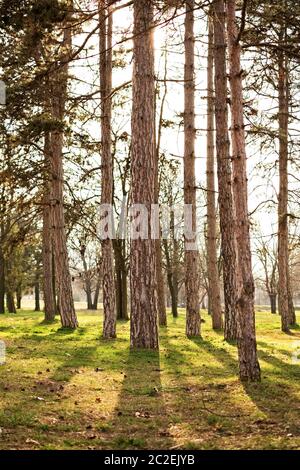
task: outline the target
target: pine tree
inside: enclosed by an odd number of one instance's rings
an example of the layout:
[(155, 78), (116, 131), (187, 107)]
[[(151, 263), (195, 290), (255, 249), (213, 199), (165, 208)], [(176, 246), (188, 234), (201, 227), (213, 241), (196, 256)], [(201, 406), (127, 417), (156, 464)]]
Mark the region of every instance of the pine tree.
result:
[(207, 165), (206, 169), (207, 177), (207, 261), (208, 283), (209, 308), (212, 318), (212, 323), (213, 329), (222, 329), (222, 312), (221, 305), (220, 284), (218, 268), (217, 251), (217, 244), (216, 223), (217, 215), (215, 199), (215, 173), (214, 169), (215, 159), (214, 152), (215, 148), (214, 143), (214, 79), (213, 64), (214, 60), (213, 23), (210, 10), (208, 18), (208, 48), (207, 71)]
[(185, 28), (185, 37), (184, 41), (185, 47), (184, 97), (185, 98), (184, 105), (184, 201), (185, 205), (190, 205), (192, 209), (192, 230), (194, 234), (192, 238), (186, 239), (185, 250), (185, 279), (186, 301), (186, 335), (189, 337), (199, 336), (201, 332), (200, 306), (199, 289), (200, 288), (199, 257), (198, 249), (190, 249), (189, 244), (197, 244), (196, 235), (197, 230), (196, 213), (196, 192), (195, 169), (195, 77), (194, 62), (195, 58), (194, 47), (194, 12), (195, 4), (194, 0), (187, 0), (186, 5)]
[[(112, 204), (113, 198), (113, 158), (111, 150), (111, 110), (112, 104), (111, 100), (112, 82), (112, 26), (113, 22), (112, 13), (107, 1), (99, 0), (99, 13), (100, 33), (99, 37), (100, 51), (100, 83), (101, 105), (101, 149), (102, 155), (101, 166), (102, 170), (101, 189), (101, 204)], [(103, 324), (103, 338), (116, 338), (116, 303), (114, 277), (113, 254), (113, 242), (109, 237), (102, 240), (102, 243), (103, 308), (104, 321)]]
[(55, 63), (54, 68), (50, 76), (51, 100), (51, 117), (57, 124), (56, 128), (52, 130), (50, 141), (51, 168), (50, 179), (51, 211), (51, 223), (53, 246), (53, 251), (55, 259), (56, 280), (57, 284), (58, 307), (63, 327), (74, 328), (78, 326), (74, 305), (67, 247), (65, 223), (64, 204), (64, 187), (63, 154), (64, 134), (62, 125), (65, 115), (65, 108), (67, 96), (68, 72), (69, 61), (72, 43), (71, 18), (71, 9), (63, 24), (62, 54), (59, 61)]
[(234, 227), (235, 214), (232, 187), (232, 171), (230, 157), (230, 144), (228, 130), (227, 82), (226, 61), (225, 18), (225, 11), (224, 0), (215, 0), (213, 4), (214, 41), (215, 89), (215, 106), (216, 140), (217, 168), (218, 182), (221, 242), (221, 250), (223, 266), (224, 299), (225, 303), (224, 336), (226, 340), (234, 340), (237, 336), (236, 275), (237, 269), (237, 251)]
[(131, 322), (130, 338), (131, 348), (138, 348), (159, 349), (157, 321), (158, 317), (157, 300), (156, 253), (156, 242), (151, 239), (150, 224), (151, 204), (155, 203), (156, 198), (155, 189), (155, 179), (157, 163), (155, 144), (155, 98), (154, 75), (153, 24), (153, 3), (146, 0), (134, 0), (134, 30), (133, 49), (134, 57), (133, 80), (132, 133), (131, 192), (131, 198), (132, 204), (144, 204), (148, 211), (148, 219), (149, 235), (147, 239), (138, 238), (131, 241), (130, 268), (131, 310), (130, 324)]
[(252, 271), (248, 207), (247, 177), (245, 136), (243, 110), (243, 97), (242, 74), (240, 60), (241, 51), (235, 13), (236, 5), (235, 0), (227, 0), (227, 26), (229, 51), (231, 102), (232, 155), (233, 161), (233, 186), (236, 216), (235, 225), (238, 255), (237, 300), (239, 316), (238, 321), (238, 346), (240, 379), (245, 380), (260, 380), (260, 368), (257, 355), (254, 303), (254, 281)]

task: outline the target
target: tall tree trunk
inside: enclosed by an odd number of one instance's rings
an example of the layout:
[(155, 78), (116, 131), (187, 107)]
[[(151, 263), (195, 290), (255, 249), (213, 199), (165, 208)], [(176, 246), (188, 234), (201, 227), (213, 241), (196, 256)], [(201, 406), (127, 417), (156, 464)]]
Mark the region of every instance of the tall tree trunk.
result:
[(60, 314), (62, 326), (70, 328), (76, 328), (78, 324), (74, 306), (72, 287), (67, 248), (65, 228), (65, 221), (63, 203), (63, 183), (62, 152), (62, 136), (57, 132), (53, 132), (53, 148), (52, 169), (53, 179), (52, 183), (53, 187), (53, 199), (55, 202), (52, 207), (52, 231), (53, 235), (57, 289), (58, 309)]
[(277, 294), (275, 293), (270, 293), (269, 296), (270, 300), (271, 312), (272, 314), (276, 314), (277, 312), (277, 307), (276, 309), (277, 304), (276, 299), (277, 301)]
[(121, 250), (120, 245), (121, 240), (117, 239), (116, 238), (113, 242), (114, 253), (115, 263), (114, 262), (115, 268), (115, 275), (116, 297), (116, 309), (117, 319), (122, 319), (123, 315), (122, 308), (122, 281), (121, 264), (120, 257), (121, 259), (120, 248)]
[[(111, 149), (111, 112), (112, 102), (111, 98), (112, 82), (112, 12), (108, 5), (110, 3), (106, 0), (99, 0), (99, 11), (100, 33), (99, 37), (100, 51), (100, 82), (101, 104), (101, 144), (102, 156), (101, 165), (102, 169), (101, 190), (101, 204), (112, 204), (113, 200), (113, 157)], [(104, 317), (103, 326), (103, 337), (108, 339), (116, 337), (116, 305), (114, 275), (113, 256), (113, 242), (109, 237), (102, 240), (102, 264), (103, 286), (103, 313)]]
[(167, 317), (165, 299), (164, 282), (164, 278), (162, 268), (162, 257), (161, 240), (157, 238), (156, 243), (156, 256), (157, 278), (157, 284), (158, 306), (158, 310), (159, 326), (167, 326)]
[(93, 305), (92, 294), (91, 289), (90, 280), (87, 280), (86, 283), (86, 291), (87, 309), (89, 310), (93, 310)]
[[(121, 273), (117, 266), (116, 264), (116, 266), (115, 280), (116, 292), (116, 310), (117, 320), (122, 319), (122, 282)], [(116, 259), (115, 262), (116, 263)]]
[(93, 303), (92, 296), (91, 283), (89, 279), (88, 278), (85, 282), (86, 297), (87, 303), (87, 309), (89, 310), (93, 310)]
[(100, 292), (101, 284), (101, 279), (100, 275), (98, 279), (97, 280), (94, 295), (92, 307), (92, 310), (97, 310), (98, 306), (98, 301)]
[(286, 94), (286, 74), (284, 56), (283, 52), (279, 52), (278, 69), (278, 77), (279, 125), (279, 183), (278, 218), (278, 307), (281, 318), (281, 323), (282, 331), (289, 332), (289, 314), (288, 291), (288, 219), (287, 215), (288, 197), (288, 110), (288, 106)]
[[(161, 233), (160, 220), (159, 223), (159, 236), (160, 238), (156, 240), (156, 257), (157, 279), (158, 312), (159, 324), (161, 326), (167, 326), (167, 317), (165, 296), (164, 279), (162, 265), (162, 250)], [(155, 181), (156, 204), (159, 204), (159, 169), (160, 151), (162, 131), (164, 108), (165, 103), (167, 95), (167, 87), (166, 83), (167, 77), (167, 58), (165, 58), (164, 88), (164, 92), (161, 104), (158, 126), (158, 132), (156, 145), (157, 161)]]
[(153, 29), (153, 3), (146, 0), (134, 0), (134, 29), (133, 52), (134, 57), (133, 76), (132, 140), (131, 187), (132, 204), (142, 204), (148, 209), (148, 239), (139, 238), (131, 240), (130, 280), (131, 298), (131, 321), (130, 340), (132, 348), (139, 348), (158, 349), (159, 345), (157, 321), (158, 317), (157, 297), (156, 260), (156, 241), (151, 239), (150, 222), (151, 205), (156, 201), (155, 184), (157, 165), (157, 155), (155, 145), (155, 103)]
[(241, 51), (238, 36), (235, 11), (236, 5), (235, 0), (227, 0), (228, 37), (230, 64), (230, 74), (232, 133), (233, 175), (233, 182), (236, 217), (235, 225), (238, 253), (238, 281), (237, 285), (239, 318), (238, 339), (239, 367), (241, 380), (247, 380), (251, 381), (260, 380), (260, 368), (257, 355), (254, 303), (254, 282), (252, 270), (250, 239), (250, 230), (248, 212), (248, 202), (246, 156), (245, 136), (243, 112), (243, 100), (242, 77), (240, 58)]
[(208, 45), (207, 76), (207, 166), (206, 170), (207, 176), (207, 260), (208, 282), (208, 298), (209, 310), (212, 317), (212, 323), (213, 329), (222, 329), (222, 314), (220, 288), (220, 284), (218, 268), (217, 249), (216, 221), (217, 217), (215, 198), (215, 175), (214, 166), (215, 162), (214, 151), (214, 97), (213, 48), (213, 23), (210, 15), (208, 21), (209, 40)]
[(14, 296), (15, 286), (15, 279), (12, 270), (12, 257), (14, 254), (13, 250), (10, 250), (10, 253), (6, 256), (5, 265), (6, 271), (5, 275), (6, 283), (6, 303), (7, 309), (9, 313), (16, 313), (16, 309)]
[(16, 291), (17, 308), (17, 309), (21, 309), (22, 293), (22, 288), (20, 284), (18, 284)]
[(170, 291), (171, 297), (171, 304), (172, 316), (175, 318), (179, 317), (178, 316), (178, 283), (177, 274), (174, 272), (172, 276), (171, 275), (172, 278), (169, 284)]
[(8, 290), (7, 289), (6, 298), (7, 309), (9, 313), (16, 313), (16, 308), (14, 299), (14, 295), (13, 295), (12, 291)]
[(125, 248), (125, 244), (124, 240), (119, 239), (114, 241), (115, 268), (116, 297), (117, 309), (117, 319), (127, 320), (129, 319), (128, 315), (127, 296), (127, 275), (125, 263), (125, 253), (123, 252)]
[(60, 315), (59, 310), (59, 305), (57, 295), (57, 291), (56, 284), (57, 286), (56, 277), (55, 258), (53, 247), (52, 248), (52, 287), (54, 299), (55, 309), (55, 315)]
[(2, 248), (1, 243), (1, 236), (0, 238), (0, 314), (6, 313), (5, 312), (5, 262)]
[(80, 249), (80, 254), (82, 262), (84, 273), (84, 280), (85, 288), (87, 303), (87, 309), (89, 310), (93, 310), (92, 289), (90, 275), (88, 267), (85, 256), (85, 248), (83, 245)]
[(172, 211), (171, 216), (171, 223), (170, 228), (172, 232), (173, 252), (173, 259), (171, 260), (169, 251), (168, 240), (164, 239), (163, 241), (166, 260), (167, 270), (167, 280), (170, 294), (171, 302), (172, 316), (177, 319), (178, 315), (178, 274), (177, 269), (178, 269), (177, 246), (178, 242), (175, 238), (174, 228), (174, 214)]
[(43, 210), (42, 248), (43, 283), (44, 310), (45, 316), (45, 321), (48, 322), (54, 321), (56, 312), (56, 306), (55, 293), (53, 283), (53, 247), (51, 223), (51, 201), (49, 180), (51, 171), (51, 159), (50, 136), (49, 132), (45, 132), (44, 150), (45, 172), (45, 190)]
[(116, 284), (117, 312), (117, 318), (123, 320), (129, 320), (128, 312), (127, 293), (127, 278), (126, 273), (122, 272), (123, 271), (118, 271), (116, 274)]
[(192, 229), (194, 236), (188, 240), (185, 240), (185, 279), (186, 301), (186, 336), (191, 337), (200, 336), (201, 332), (200, 307), (199, 291), (200, 287), (199, 258), (199, 254), (197, 249), (189, 249), (188, 243), (197, 243), (196, 200), (195, 161), (195, 96), (194, 43), (195, 39), (194, 34), (194, 14), (195, 0), (188, 0), (186, 3), (185, 28), (185, 40), (184, 38), (185, 52), (184, 83), (184, 204), (192, 206)]
[(36, 312), (40, 312), (40, 284), (39, 279), (36, 279), (35, 286), (34, 284), (35, 300), (35, 310)]
[(296, 313), (294, 304), (293, 299), (293, 295), (291, 286), (290, 281), (290, 275), (288, 271), (288, 296), (289, 314), (289, 323), (291, 326), (296, 325), (297, 320), (296, 319)]
[(58, 293), (58, 309), (60, 314), (62, 326), (75, 329), (78, 325), (74, 305), (72, 289), (72, 283), (69, 265), (66, 236), (64, 208), (64, 186), (63, 163), (63, 147), (64, 133), (61, 127), (65, 114), (65, 105), (67, 92), (68, 74), (68, 62), (72, 41), (70, 20), (64, 23), (63, 53), (60, 66), (54, 71), (52, 79), (52, 93), (51, 97), (52, 105), (52, 118), (60, 124), (56, 130), (52, 131), (51, 138), (51, 179), (50, 183), (51, 187), (50, 191), (52, 203), (51, 208), (52, 237), (53, 239), (57, 287)]
[(281, 325), (282, 331), (289, 332), (289, 325), (294, 322), (293, 305), (289, 283), (289, 252), (288, 243), (289, 245), (288, 212), (288, 117), (289, 113), (288, 96), (288, 79), (286, 59), (283, 51), (280, 50), (278, 60), (278, 96), (279, 108), (278, 113), (279, 135), (279, 185), (278, 208), (278, 307), (281, 318)]
[(233, 221), (235, 217), (232, 187), (232, 174), (230, 156), (230, 146), (228, 130), (227, 87), (226, 56), (225, 23), (225, 13), (224, 0), (214, 0), (213, 6), (214, 40), (215, 90), (216, 145), (219, 200), (220, 226), (221, 236), (221, 248), (223, 272), (224, 296), (225, 309), (224, 328), (224, 336), (226, 340), (233, 340), (237, 338), (236, 284), (237, 254)]
[(121, 263), (122, 293), (122, 311), (123, 319), (125, 320), (129, 320), (128, 311), (128, 302), (127, 283), (127, 279), (126, 258), (126, 245), (124, 240), (122, 240), (121, 261), (120, 259)]
[[(179, 285), (179, 268), (180, 264), (179, 257), (179, 243), (175, 235), (175, 222), (174, 218), (172, 220), (172, 229), (173, 251), (173, 261), (172, 284), (173, 285), (172, 292), (172, 314), (174, 318), (178, 317), (178, 307)], [(175, 213), (172, 213), (173, 218)]]

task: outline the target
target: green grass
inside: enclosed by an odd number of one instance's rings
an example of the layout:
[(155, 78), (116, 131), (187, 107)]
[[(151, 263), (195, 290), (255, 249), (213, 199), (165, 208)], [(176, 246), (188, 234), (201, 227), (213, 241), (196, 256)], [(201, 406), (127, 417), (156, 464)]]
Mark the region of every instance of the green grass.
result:
[(0, 449), (181, 449), (300, 449), (300, 364), (292, 364), (292, 354), (300, 344), (300, 330), (295, 328), (290, 336), (281, 332), (279, 316), (264, 312), (257, 312), (257, 327), (259, 354), (262, 371), (262, 382), (258, 384), (241, 384), (237, 376), (236, 346), (225, 343), (221, 332), (212, 332), (209, 317), (204, 314), (203, 339), (188, 340), (184, 335), (184, 313), (180, 310), (180, 318), (175, 320), (169, 317), (169, 327), (161, 329), (160, 353), (143, 351), (129, 352), (129, 323), (118, 323), (118, 339), (107, 342), (100, 338), (102, 319), (100, 313), (78, 312), (80, 328), (74, 332), (61, 330), (59, 322), (45, 325), (41, 314), (21, 311), (17, 315), (0, 315), (0, 338), (7, 343), (7, 362), (0, 369)]

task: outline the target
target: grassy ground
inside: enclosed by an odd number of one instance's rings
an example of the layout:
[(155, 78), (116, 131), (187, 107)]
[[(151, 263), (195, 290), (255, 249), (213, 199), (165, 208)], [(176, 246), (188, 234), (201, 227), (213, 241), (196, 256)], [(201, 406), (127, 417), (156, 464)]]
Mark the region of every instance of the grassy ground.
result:
[(300, 329), (294, 329), (291, 335), (281, 334), (279, 317), (260, 311), (257, 315), (259, 357), (262, 369), (262, 383), (246, 385), (240, 383), (237, 376), (236, 347), (223, 341), (221, 332), (211, 332), (209, 316), (204, 315), (203, 340), (189, 340), (184, 337), (184, 324), (183, 311), (176, 321), (170, 317), (168, 329), (161, 329), (161, 353), (130, 352), (128, 345), (129, 323), (118, 323), (118, 339), (109, 342), (100, 339), (101, 317), (99, 313), (79, 312), (80, 328), (74, 332), (60, 330), (59, 322), (49, 325), (42, 324), (42, 315), (21, 311), (17, 315), (0, 315), (0, 338), (7, 343), (7, 363), (0, 367), (0, 449), (181, 449), (300, 449), (300, 364), (292, 362), (292, 355), (300, 345)]

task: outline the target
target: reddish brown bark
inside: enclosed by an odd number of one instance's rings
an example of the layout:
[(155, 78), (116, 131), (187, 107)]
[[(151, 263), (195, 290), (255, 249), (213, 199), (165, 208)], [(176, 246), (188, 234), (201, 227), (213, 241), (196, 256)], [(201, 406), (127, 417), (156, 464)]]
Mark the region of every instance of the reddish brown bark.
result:
[[(159, 225), (159, 239), (156, 240), (156, 257), (157, 279), (158, 310), (159, 326), (167, 326), (167, 317), (165, 296), (165, 292), (164, 279), (162, 265), (162, 249), (161, 232), (161, 228)], [(156, 164), (155, 186), (156, 200), (156, 204), (159, 204), (159, 168), (160, 148), (162, 132), (163, 122), (164, 107), (167, 95), (167, 87), (166, 83), (167, 75), (167, 60), (165, 60), (164, 87), (164, 91), (161, 103), (161, 106), (159, 116), (157, 139), (156, 148)]]
[(16, 309), (14, 297), (13, 293), (9, 290), (6, 293), (6, 301), (7, 311), (10, 313), (16, 313)]
[[(184, 38), (185, 52), (184, 87), (184, 204), (192, 206), (192, 231), (196, 234), (197, 227), (196, 216), (196, 192), (195, 169), (195, 80), (194, 76), (195, 72), (194, 65), (194, 10), (195, 4), (194, 0), (187, 0), (186, 5), (185, 28), (185, 40)], [(197, 249), (189, 249), (189, 244), (196, 243), (196, 235), (185, 241), (185, 280), (186, 302), (186, 335), (189, 337), (199, 336), (201, 332), (200, 305), (199, 291), (200, 287), (199, 258), (199, 254)]]
[(234, 340), (237, 336), (236, 282), (237, 260), (237, 252), (234, 228), (234, 218), (235, 220), (232, 186), (232, 173), (230, 157), (230, 146), (228, 130), (227, 84), (226, 61), (225, 18), (225, 11), (224, 0), (215, 0), (213, 4), (214, 46), (214, 53), (215, 75), (214, 79), (215, 87), (215, 110), (216, 132), (216, 144), (218, 187), (219, 195), (218, 195), (220, 219), (221, 243), (221, 249), (223, 272), (224, 296), (225, 307), (224, 324), (224, 336), (226, 340)]
[(127, 281), (126, 255), (125, 240), (119, 239), (115, 239), (113, 245), (114, 249), (115, 267), (115, 274), (116, 296), (116, 302), (117, 318), (124, 320), (129, 320), (128, 311)]
[(217, 249), (217, 234), (216, 223), (217, 215), (215, 197), (215, 161), (214, 130), (214, 80), (213, 63), (214, 59), (213, 54), (213, 24), (211, 16), (209, 16), (208, 23), (209, 38), (208, 49), (207, 72), (207, 165), (206, 169), (207, 179), (207, 260), (208, 282), (208, 291), (210, 312), (212, 317), (212, 323), (213, 329), (222, 329), (222, 314), (220, 288), (220, 284), (218, 268)]
[[(111, 99), (112, 81), (112, 13), (107, 0), (99, 0), (99, 11), (100, 33), (99, 39), (100, 47), (100, 81), (101, 103), (101, 137), (102, 165), (101, 194), (101, 204), (112, 204), (113, 196), (113, 158), (111, 148), (111, 111), (112, 103)], [(104, 317), (103, 326), (103, 338), (116, 338), (116, 305), (113, 258), (113, 242), (109, 237), (102, 241), (103, 307), (103, 313)]]
[(1, 220), (0, 227), (0, 313), (3, 314), (5, 313), (5, 260), (3, 251), (2, 246), (2, 239), (4, 230), (3, 223)]
[[(155, 140), (155, 103), (154, 68), (153, 31), (151, 27), (153, 23), (153, 3), (146, 0), (134, 0), (134, 36), (133, 97), (132, 120), (132, 162), (131, 166), (132, 204), (144, 204), (148, 210), (149, 214), (148, 224), (150, 233), (150, 218), (151, 204), (155, 203), (156, 196), (155, 191), (155, 182), (157, 167)], [(158, 315), (157, 304), (156, 248), (156, 243), (149, 235), (148, 239), (141, 239), (131, 240), (130, 271), (131, 306), (131, 320), (130, 340), (132, 348), (142, 348), (157, 349), (159, 345), (157, 322)]]
[(156, 256), (157, 278), (157, 285), (158, 307), (158, 317), (160, 326), (167, 326), (167, 317), (165, 301), (164, 279), (163, 275), (162, 266), (162, 252), (161, 241), (159, 238), (156, 242)]
[(49, 322), (55, 320), (56, 309), (55, 294), (53, 288), (53, 245), (51, 225), (51, 197), (50, 192), (49, 177), (51, 169), (51, 162), (50, 133), (46, 131), (45, 135), (44, 148), (45, 176), (44, 195), (43, 216), (42, 247), (43, 282), (44, 305), (45, 321)]
[(229, 53), (231, 102), (231, 115), (233, 166), (233, 183), (236, 217), (235, 227), (238, 253), (237, 301), (238, 305), (238, 338), (239, 370), (241, 380), (260, 380), (260, 370), (257, 353), (255, 326), (254, 297), (254, 282), (252, 270), (248, 208), (247, 178), (245, 137), (243, 111), (243, 99), (242, 76), (240, 57), (241, 52), (238, 35), (235, 12), (236, 4), (235, 0), (227, 0), (227, 18)]
[(288, 77), (287, 62), (283, 51), (280, 51), (278, 58), (278, 113), (279, 135), (279, 184), (278, 207), (278, 309), (281, 316), (281, 327), (283, 332), (288, 332), (290, 325), (296, 322), (294, 309), (291, 292), (289, 270), (289, 235), (288, 212), (288, 128), (289, 106), (289, 94)]
[(78, 324), (74, 306), (72, 287), (72, 283), (69, 266), (65, 225), (64, 204), (64, 185), (63, 162), (63, 148), (64, 134), (62, 125), (64, 120), (68, 78), (68, 60), (71, 49), (72, 40), (71, 25), (68, 18), (64, 25), (64, 35), (62, 45), (63, 54), (59, 66), (56, 65), (55, 69), (52, 74), (51, 81), (52, 92), (51, 97), (52, 117), (58, 124), (57, 129), (52, 131), (51, 136), (51, 174), (50, 183), (51, 205), (51, 224), (55, 263), (58, 305), (62, 326), (70, 328), (76, 328)]
[(178, 318), (178, 304), (179, 282), (179, 268), (180, 264), (179, 259), (179, 242), (175, 235), (175, 219), (173, 210), (171, 213), (170, 228), (171, 240), (163, 239), (164, 252), (166, 261), (167, 275), (167, 279), (171, 300), (171, 304), (172, 314), (174, 318)]

